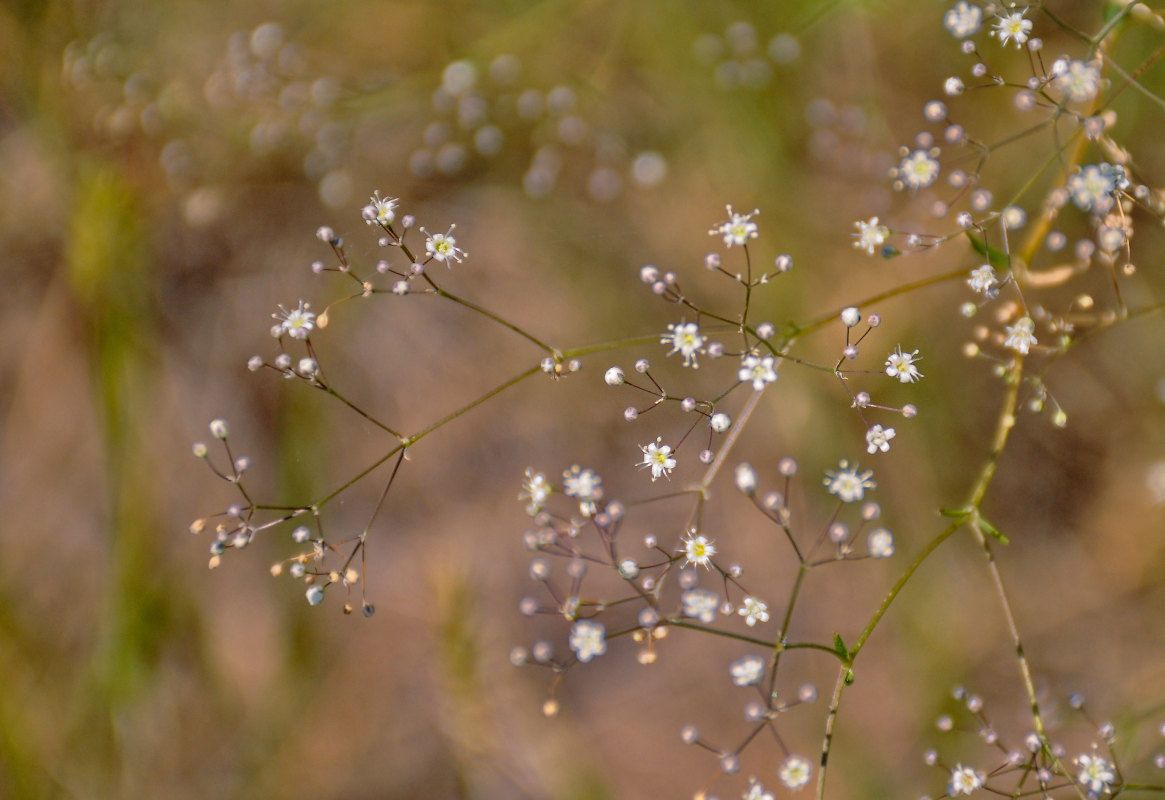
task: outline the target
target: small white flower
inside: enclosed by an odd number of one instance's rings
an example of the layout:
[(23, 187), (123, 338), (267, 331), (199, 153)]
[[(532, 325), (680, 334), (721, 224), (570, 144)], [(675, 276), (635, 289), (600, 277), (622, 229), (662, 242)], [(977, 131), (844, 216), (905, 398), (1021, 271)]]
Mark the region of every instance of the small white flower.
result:
[(726, 208), (729, 220), (709, 230), (709, 235), (716, 236), (722, 236), (725, 245), (729, 247), (746, 245), (748, 240), (758, 238), (758, 227), (750, 218), (760, 213), (756, 208), (749, 214), (743, 215), (734, 213), (731, 205), (727, 205)]
[(1072, 59), (1058, 59), (1053, 65), (1051, 72), (1055, 76), (1052, 81), (1053, 87), (1061, 93), (1068, 102), (1077, 103), (1087, 102), (1095, 98), (1100, 91), (1101, 72), (1099, 63)]
[(552, 486), (542, 473), (536, 473), (528, 467), (525, 471), (525, 478), (522, 485), (522, 491), (518, 496), (518, 500), (530, 500), (525, 510), (530, 516), (534, 516), (541, 511), (553, 490)]
[(797, 755), (790, 755), (778, 770), (778, 775), (782, 783), (789, 789), (793, 791), (799, 790), (809, 783), (812, 772), (811, 763), (805, 758)]
[(896, 378), (903, 383), (912, 383), (924, 376), (914, 364), (920, 359), (916, 357), (919, 351), (915, 350), (910, 353), (904, 353), (899, 344), (893, 353), (889, 354), (885, 363), (885, 372), (889, 377)]
[(951, 773), (948, 785), (948, 793), (953, 797), (961, 795), (969, 795), (982, 787), (985, 777), (983, 773), (975, 770), (971, 767), (965, 767), (960, 764), (956, 764)]
[(426, 250), (434, 260), (444, 262), (449, 266), (450, 261), (455, 260), (459, 263), (468, 255), (465, 251), (456, 245), (456, 239), (451, 235), (456, 226), (452, 224), (446, 234), (430, 234), (423, 226), (419, 229), (428, 237), (426, 241)]
[(672, 344), (672, 349), (666, 354), (670, 356), (678, 352), (683, 356), (683, 363), (684, 367), (698, 368), (697, 355), (705, 352), (704, 344), (707, 339), (699, 333), (699, 326), (695, 323), (668, 324), (668, 332), (662, 335), (660, 340), (660, 344)]
[(639, 468), (650, 468), (653, 482), (660, 477), (668, 477), (677, 464), (675, 457), (671, 455), (672, 449), (669, 445), (662, 445), (662, 437), (657, 437), (656, 442), (639, 446), (644, 454)]
[(1077, 780), (1086, 790), (1089, 797), (1096, 797), (1102, 794), (1110, 794), (1117, 776), (1113, 764), (1098, 755), (1098, 754), (1082, 754), (1076, 757), (1075, 762), (1079, 769)]
[(1027, 12), (1026, 8), (1020, 11), (1010, 13), (1004, 16), (999, 16), (991, 33), (998, 38), (1001, 45), (1006, 45), (1009, 40), (1014, 41), (1017, 50), (1027, 41), (1033, 25), (1032, 21), (1024, 18)]
[(948, 10), (944, 18), (944, 25), (951, 34), (957, 38), (964, 38), (972, 35), (978, 31), (981, 25), (982, 17), (982, 10), (977, 6), (971, 5), (964, 0), (960, 0), (954, 7)]
[(881, 247), (890, 234), (889, 228), (884, 225), (879, 224), (879, 220), (876, 216), (867, 221), (857, 221), (853, 224), (858, 230), (854, 244), (855, 248), (864, 250), (870, 255), (874, 255), (877, 249)]
[(1004, 342), (1004, 346), (1026, 356), (1030, 352), (1030, 347), (1039, 342), (1033, 334), (1035, 325), (1031, 319), (1025, 316), (1017, 321), (1014, 326), (1006, 327), (1007, 336)]
[(916, 190), (931, 185), (936, 179), (940, 170), (939, 162), (934, 159), (926, 150), (916, 150), (904, 158), (897, 169), (897, 176), (901, 178), (905, 186)]
[(985, 264), (971, 271), (970, 276), (967, 281), (968, 286), (974, 291), (990, 298), (998, 294), (997, 288), (999, 284), (996, 274), (990, 264)]
[(872, 480), (873, 470), (868, 470), (860, 474), (857, 465), (851, 467), (848, 460), (841, 459), (838, 470), (827, 470), (824, 482), (830, 494), (837, 495), (842, 501), (847, 503), (859, 501), (864, 498), (864, 490), (876, 488), (876, 483)]
[(763, 784), (758, 781), (754, 778), (750, 776), (747, 790), (742, 796), (742, 800), (774, 800), (774, 794), (766, 790)]
[(775, 360), (773, 356), (761, 356), (751, 353), (742, 357), (742, 364), (738, 372), (738, 380), (742, 382), (751, 382), (755, 391), (761, 391), (768, 384), (776, 381), (778, 376), (774, 368)]
[(365, 212), (366, 223), (370, 225), (378, 224), (384, 226), (391, 225), (395, 220), (395, 210), (399, 202), (399, 198), (381, 198), (377, 190), (370, 200), (370, 205), (365, 209), (371, 209), (371, 213)]
[(745, 617), (745, 622), (749, 627), (753, 627), (759, 622), (767, 622), (770, 617), (768, 611), (767, 604), (758, 598), (751, 596), (747, 596), (744, 600), (742, 605), (738, 610), (739, 615)]
[(709, 590), (698, 588), (693, 588), (684, 591), (681, 595), (681, 601), (684, 615), (696, 619), (706, 624), (714, 622), (718, 612), (720, 599), (718, 594)]
[(729, 415), (723, 412), (716, 412), (710, 417), (709, 422), (710, 426), (715, 433), (723, 433), (727, 431), (731, 425), (731, 419)]
[(702, 535), (697, 535), (692, 531), (688, 537), (682, 540), (682, 551), (686, 559), (682, 566), (693, 564), (707, 568), (711, 565), (711, 557), (718, 551), (713, 542)]
[(276, 329), (281, 333), (285, 333), (296, 339), (306, 339), (315, 325), (315, 314), (309, 311), (310, 305), (301, 299), (297, 307), (290, 310), (280, 305), (278, 313), (271, 316), (280, 322)]
[(867, 448), (868, 453), (873, 454), (877, 452), (888, 452), (890, 448), (890, 440), (895, 437), (896, 433), (895, 428), (884, 428), (881, 424), (876, 424), (869, 429), (866, 434)]
[(565, 495), (579, 499), (580, 509), (587, 517), (594, 513), (596, 502), (603, 496), (602, 479), (592, 469), (584, 469), (577, 465), (574, 465), (563, 473), (564, 482), (563, 491)]
[(574, 623), (569, 638), (569, 646), (575, 653), (579, 661), (585, 663), (606, 652), (607, 648), (605, 640), (605, 627), (600, 623), (589, 620), (579, 620)]
[(867, 548), (870, 556), (874, 558), (886, 558), (894, 555), (894, 549), (893, 536), (890, 531), (884, 528), (879, 528), (870, 532), (867, 537)]
[(1111, 210), (1115, 202), (1115, 192), (1126, 187), (1128, 183), (1123, 167), (1103, 163), (1083, 166), (1066, 180), (1066, 188), (1070, 194), (1074, 204), (1083, 211), (1099, 214), (1104, 214)]
[(757, 684), (763, 677), (765, 673), (765, 661), (760, 655), (749, 654), (731, 663), (729, 669), (733, 682), (737, 686), (745, 686)]

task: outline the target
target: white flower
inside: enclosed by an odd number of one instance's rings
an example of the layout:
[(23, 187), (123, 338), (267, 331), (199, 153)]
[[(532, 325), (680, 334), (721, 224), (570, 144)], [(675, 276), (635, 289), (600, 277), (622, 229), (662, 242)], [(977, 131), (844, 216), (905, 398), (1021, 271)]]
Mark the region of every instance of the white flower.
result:
[[(399, 198), (381, 198), (377, 190), (372, 197), (364, 215), (369, 225), (378, 224), (384, 226), (391, 225), (395, 219), (395, 210), (399, 202)], [(371, 210), (370, 214), (367, 209)]]
[(1107, 213), (1115, 203), (1114, 192), (1129, 185), (1123, 168), (1103, 163), (1083, 166), (1075, 173), (1067, 178), (1066, 188), (1071, 195), (1073, 203), (1083, 211), (1101, 214)]
[(960, 0), (952, 9), (948, 10), (944, 18), (944, 25), (951, 34), (957, 38), (964, 38), (977, 32), (981, 26), (982, 12), (979, 7), (971, 5), (964, 0)]
[(742, 796), (742, 800), (774, 800), (774, 796), (772, 792), (767, 791), (763, 784), (758, 781), (754, 778), (750, 777), (747, 791)]
[(1055, 76), (1052, 81), (1053, 87), (1061, 93), (1068, 102), (1078, 103), (1090, 101), (1099, 94), (1101, 75), (1099, 62), (1085, 62), (1081, 60), (1061, 58), (1053, 64), (1051, 72)]
[(682, 550), (685, 556), (684, 566), (691, 564), (708, 568), (711, 562), (711, 557), (716, 554), (717, 550), (713, 542), (702, 535), (697, 535), (693, 531), (682, 541)]
[(731, 663), (729, 669), (733, 682), (737, 686), (745, 686), (757, 684), (763, 678), (765, 671), (765, 661), (760, 655), (749, 654)]
[(1032, 21), (1024, 18), (1027, 8), (1017, 12), (1010, 13), (1005, 16), (1000, 16), (995, 23), (995, 28), (990, 34), (998, 38), (1001, 45), (1006, 45), (1009, 40), (1013, 40), (1017, 49), (1027, 42), (1033, 25)]
[(271, 315), (280, 322), (276, 329), (280, 335), (285, 333), (296, 339), (306, 339), (314, 327), (315, 314), (309, 311), (310, 305), (301, 299), (296, 309), (288, 310), (281, 305), (279, 313)]
[(751, 382), (755, 391), (761, 391), (768, 384), (776, 381), (778, 376), (774, 368), (775, 361), (773, 356), (761, 356), (751, 353), (742, 357), (742, 364), (738, 372), (738, 380), (742, 382)]
[(574, 465), (563, 473), (564, 481), (564, 492), (567, 496), (574, 497), (582, 501), (594, 501), (600, 499), (603, 493), (601, 485), (603, 479), (590, 469), (583, 469), (577, 465)]
[(879, 220), (876, 216), (867, 221), (857, 221), (853, 224), (858, 230), (854, 247), (858, 249), (864, 249), (870, 255), (874, 255), (876, 251), (886, 240), (890, 233), (889, 227), (879, 224)]
[(1092, 797), (1110, 793), (1117, 776), (1113, 764), (1098, 755), (1098, 754), (1082, 754), (1076, 757), (1075, 762), (1080, 769), (1077, 776), (1077, 781), (1086, 788), (1087, 794)]
[(451, 235), (456, 226), (452, 224), (446, 234), (429, 234), (425, 228), (419, 229), (428, 237), (426, 243), (426, 250), (434, 260), (445, 262), (448, 267), (450, 260), (456, 260), (459, 264), (468, 254), (456, 245), (456, 239)]
[(518, 496), (518, 500), (529, 500), (526, 510), (530, 517), (539, 514), (553, 490), (552, 486), (547, 480), (543, 474), (534, 472), (528, 468), (525, 472), (525, 478), (522, 485), (522, 491)]
[(877, 452), (888, 452), (890, 448), (889, 441), (895, 437), (896, 433), (895, 428), (884, 428), (881, 424), (876, 424), (869, 429), (866, 434), (867, 448), (868, 453), (873, 454)]
[(722, 236), (725, 245), (729, 247), (746, 245), (749, 240), (758, 237), (758, 227), (750, 218), (760, 213), (756, 208), (750, 214), (742, 215), (734, 213), (731, 205), (727, 205), (726, 209), (729, 217), (727, 221), (709, 230), (709, 235), (714, 236), (718, 235)]
[(715, 619), (718, 612), (720, 600), (718, 594), (709, 590), (698, 588), (693, 588), (684, 591), (681, 595), (681, 601), (684, 615), (696, 619), (706, 624), (711, 624)]
[(1030, 318), (1025, 316), (1017, 321), (1014, 326), (1006, 327), (1007, 336), (1004, 342), (1004, 346), (1024, 355), (1028, 354), (1032, 345), (1039, 342), (1033, 334), (1034, 330), (1034, 323)]
[(894, 552), (893, 536), (890, 531), (884, 528), (879, 528), (870, 532), (867, 537), (867, 548), (870, 556), (874, 558), (886, 558), (892, 556)]
[(876, 488), (876, 484), (872, 479), (873, 471), (869, 470), (859, 474), (857, 465), (851, 466), (847, 460), (843, 459), (839, 461), (839, 467), (837, 471), (827, 470), (824, 482), (830, 494), (836, 495), (845, 503), (863, 500), (865, 490)]
[(794, 791), (799, 790), (809, 783), (812, 772), (811, 763), (803, 757), (796, 755), (790, 755), (783, 763), (777, 772), (781, 781), (788, 789)]
[(670, 477), (671, 472), (675, 467), (678, 461), (671, 455), (672, 449), (669, 445), (662, 445), (662, 438), (658, 436), (656, 442), (639, 446), (644, 454), (639, 468), (650, 468), (653, 482), (661, 476)]
[(758, 598), (751, 596), (747, 596), (744, 600), (742, 605), (738, 610), (738, 614), (744, 617), (746, 624), (750, 627), (754, 626), (759, 622), (767, 622), (770, 617), (767, 607), (767, 604)]
[(931, 185), (937, 178), (940, 168), (939, 162), (934, 159), (926, 150), (916, 150), (902, 160), (897, 170), (897, 174), (902, 180), (904, 184), (912, 189), (918, 189)]
[(990, 264), (985, 264), (971, 271), (970, 276), (967, 281), (968, 286), (974, 291), (982, 294), (990, 298), (998, 295), (997, 288), (999, 284), (996, 274)]
[(914, 363), (920, 359), (916, 357), (918, 353), (917, 349), (909, 353), (904, 353), (899, 344), (893, 353), (889, 354), (885, 363), (885, 372), (889, 377), (896, 378), (903, 383), (913, 383), (923, 376)]
[(698, 368), (696, 356), (705, 352), (704, 343), (706, 338), (699, 333), (699, 326), (695, 323), (668, 324), (668, 332), (661, 336), (660, 344), (672, 344), (672, 350), (667, 353), (669, 356), (678, 352), (682, 354), (684, 367)]
[(953, 797), (960, 795), (969, 795), (982, 787), (985, 777), (983, 773), (975, 770), (971, 767), (964, 767), (959, 763), (952, 769), (948, 785), (948, 793)]
[(569, 638), (569, 646), (576, 654), (579, 661), (585, 663), (590, 661), (596, 656), (604, 654), (607, 648), (605, 640), (605, 627), (600, 623), (588, 620), (579, 620), (574, 623)]

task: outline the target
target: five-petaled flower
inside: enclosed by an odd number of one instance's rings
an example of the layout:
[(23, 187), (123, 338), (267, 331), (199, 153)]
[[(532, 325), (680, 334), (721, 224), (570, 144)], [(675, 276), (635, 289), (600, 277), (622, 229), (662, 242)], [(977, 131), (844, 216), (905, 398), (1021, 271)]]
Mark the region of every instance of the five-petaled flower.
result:
[(1025, 316), (1017, 321), (1014, 326), (1005, 327), (1007, 335), (1004, 342), (1004, 346), (1024, 355), (1028, 354), (1032, 345), (1039, 342), (1033, 334), (1035, 326), (1031, 318)]
[(874, 255), (877, 249), (882, 246), (890, 234), (889, 228), (879, 223), (879, 218), (875, 216), (866, 221), (856, 221), (854, 225), (858, 230), (858, 234), (852, 234), (857, 238), (853, 246), (858, 249), (863, 249), (870, 255)]
[(956, 764), (951, 773), (948, 785), (948, 793), (953, 797), (961, 795), (969, 795), (982, 787), (985, 778), (982, 772), (977, 771), (971, 767), (966, 767), (960, 764)]
[(812, 772), (812, 766), (806, 758), (796, 755), (790, 755), (778, 770), (778, 775), (782, 783), (789, 789), (793, 791), (799, 790), (809, 783)]
[(717, 550), (713, 542), (702, 535), (697, 535), (693, 530), (687, 537), (682, 540), (682, 551), (685, 557), (684, 567), (692, 564), (709, 568), (712, 556), (716, 554)]
[(709, 235), (716, 236), (722, 236), (725, 245), (729, 247), (746, 245), (749, 240), (758, 237), (758, 225), (750, 220), (760, 212), (756, 208), (748, 214), (735, 214), (730, 204), (726, 208), (729, 220), (709, 230)]
[(1017, 49), (1027, 42), (1033, 25), (1032, 21), (1024, 18), (1027, 12), (1027, 8), (999, 17), (995, 23), (994, 29), (990, 34), (997, 37), (1001, 45), (1006, 45), (1009, 40), (1014, 41)]
[(660, 477), (668, 477), (677, 464), (676, 458), (672, 454), (672, 447), (662, 444), (662, 437), (658, 437), (655, 442), (639, 446), (643, 453), (643, 457), (639, 468), (650, 468), (653, 482)]
[(465, 256), (469, 254), (456, 245), (456, 239), (451, 235), (456, 226), (451, 224), (446, 234), (431, 234), (422, 226), (421, 231), (427, 236), (426, 245), (426, 250), (434, 260), (444, 262), (449, 266), (451, 261), (456, 260), (459, 264)]
[(768, 610), (767, 604), (758, 598), (751, 596), (747, 596), (738, 610), (739, 615), (745, 617), (745, 622), (749, 627), (753, 627), (759, 622), (767, 622), (770, 617)]
[(667, 324), (668, 332), (661, 335), (660, 344), (672, 344), (672, 349), (666, 354), (669, 356), (678, 352), (683, 356), (683, 365), (694, 369), (698, 368), (697, 355), (705, 352), (705, 337), (700, 334), (698, 323), (691, 323)]
[(885, 372), (889, 377), (896, 378), (903, 383), (913, 383), (923, 376), (914, 363), (921, 359), (916, 356), (919, 352), (917, 349), (909, 353), (904, 353), (899, 344), (893, 353), (889, 354), (885, 363)]
[(279, 323), (275, 330), (281, 335), (285, 333), (296, 339), (306, 339), (314, 327), (315, 314), (309, 311), (310, 305), (301, 299), (297, 307), (289, 310), (280, 305), (278, 313), (272, 315)]
[(365, 213), (366, 222), (370, 225), (379, 225), (387, 227), (395, 221), (395, 210), (399, 202), (399, 198), (381, 198), (377, 190), (370, 200), (368, 208), (372, 211)]
[(824, 482), (830, 494), (838, 495), (839, 499), (846, 503), (859, 501), (863, 499), (865, 490), (876, 488), (876, 483), (872, 480), (873, 470), (859, 472), (859, 468), (856, 464), (851, 467), (847, 459), (841, 459), (838, 470), (827, 470)]
[(738, 372), (738, 380), (742, 382), (751, 382), (755, 391), (761, 391), (768, 384), (776, 381), (778, 376), (774, 367), (775, 361), (774, 357), (770, 355), (763, 356), (753, 353), (748, 353), (742, 359), (741, 366)]

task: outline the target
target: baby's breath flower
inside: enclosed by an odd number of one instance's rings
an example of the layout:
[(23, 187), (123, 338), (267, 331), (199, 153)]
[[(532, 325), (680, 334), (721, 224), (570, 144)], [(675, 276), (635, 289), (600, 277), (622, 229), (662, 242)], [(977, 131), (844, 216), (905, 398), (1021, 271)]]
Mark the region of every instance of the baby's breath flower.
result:
[(960, 0), (955, 6), (946, 12), (944, 19), (944, 25), (955, 38), (964, 38), (972, 35), (978, 31), (981, 25), (982, 17), (982, 12), (979, 7), (970, 4), (964, 0)]
[(585, 663), (590, 661), (596, 656), (604, 654), (607, 649), (605, 638), (605, 627), (600, 623), (589, 620), (578, 620), (573, 624), (569, 639), (569, 646), (575, 653), (579, 661)]
[(702, 535), (698, 535), (693, 531), (682, 542), (682, 550), (685, 556), (684, 566), (691, 564), (708, 568), (711, 562), (711, 557), (716, 554), (717, 550), (713, 542)]
[(297, 307), (290, 310), (280, 305), (278, 313), (271, 316), (280, 322), (277, 329), (281, 335), (285, 333), (296, 339), (306, 339), (309, 335), (314, 326), (315, 314), (309, 311), (311, 305), (300, 299)]
[(893, 353), (889, 354), (885, 363), (885, 372), (889, 377), (896, 378), (903, 383), (912, 383), (923, 377), (914, 362), (920, 360), (917, 356), (919, 350), (915, 350), (910, 353), (904, 353), (899, 344)]
[(993, 297), (997, 295), (997, 288), (999, 284), (996, 274), (990, 264), (985, 264), (971, 271), (970, 276), (967, 281), (968, 286), (974, 291), (982, 294), (988, 297)]
[(728, 414), (721, 412), (717, 412), (710, 417), (709, 422), (711, 429), (717, 433), (723, 433), (728, 430), (731, 424), (731, 419)]
[(525, 471), (525, 478), (522, 485), (522, 491), (518, 496), (518, 500), (529, 500), (526, 510), (530, 516), (534, 516), (541, 511), (553, 490), (552, 486), (542, 473), (536, 473), (528, 467)]
[(737, 686), (750, 686), (756, 684), (764, 677), (764, 659), (753, 654), (737, 659), (728, 665), (728, 674), (732, 675), (732, 682)]
[(830, 493), (838, 496), (841, 501), (848, 503), (863, 500), (865, 490), (876, 488), (876, 483), (872, 480), (873, 470), (868, 470), (860, 474), (857, 465), (851, 466), (847, 459), (841, 459), (838, 470), (827, 470), (824, 484)]
[(1021, 48), (1023, 44), (1027, 42), (1033, 25), (1032, 21), (1024, 18), (1027, 12), (1027, 8), (998, 17), (991, 35), (997, 37), (1001, 45), (1006, 45), (1009, 40), (1014, 42), (1017, 49)]
[(754, 353), (748, 353), (742, 359), (742, 364), (738, 372), (738, 380), (742, 382), (751, 382), (755, 391), (761, 391), (768, 384), (776, 381), (778, 376), (774, 368), (774, 356), (760, 356)]
[(863, 249), (870, 255), (874, 255), (876, 251), (885, 241), (890, 234), (889, 228), (879, 223), (879, 218), (875, 216), (866, 221), (856, 221), (853, 226), (858, 229), (858, 233), (853, 235), (857, 238), (853, 246), (858, 249)]
[(720, 599), (718, 594), (709, 590), (698, 588), (693, 588), (685, 591), (681, 594), (681, 601), (684, 615), (696, 619), (705, 624), (710, 624), (714, 622), (719, 608)]
[(915, 190), (931, 185), (937, 178), (940, 168), (939, 162), (932, 157), (928, 151), (920, 149), (903, 158), (897, 170), (897, 175), (902, 181), (905, 186)]
[(456, 245), (456, 239), (451, 235), (456, 226), (454, 224), (449, 227), (447, 234), (430, 234), (423, 226), (419, 229), (427, 236), (426, 249), (433, 259), (443, 262), (449, 267), (450, 261), (455, 260), (459, 263), (469, 254)]
[(757, 684), (762, 678), (765, 672), (765, 661), (760, 655), (749, 654), (731, 663), (729, 669), (733, 682), (737, 686), (745, 686)]
[(671, 455), (672, 449), (669, 445), (662, 445), (662, 437), (657, 437), (656, 442), (639, 446), (644, 454), (639, 468), (650, 468), (653, 482), (660, 477), (668, 477), (677, 464), (675, 457)]
[(1099, 62), (1085, 62), (1080, 60), (1058, 59), (1053, 65), (1051, 72), (1055, 76), (1052, 81), (1053, 87), (1061, 93), (1068, 102), (1081, 103), (1089, 101), (1096, 97), (1099, 91), (1101, 75)]
[(893, 537), (890, 531), (884, 528), (878, 528), (871, 531), (867, 536), (867, 548), (871, 557), (876, 558), (886, 558), (892, 556), (894, 552), (894, 548)]
[(1017, 321), (1015, 325), (1006, 327), (1007, 336), (1004, 342), (1004, 346), (1024, 355), (1028, 354), (1032, 345), (1039, 342), (1033, 334), (1035, 325), (1031, 318), (1025, 316)]
[(1085, 753), (1076, 757), (1075, 762), (1079, 769), (1077, 780), (1086, 790), (1089, 797), (1095, 798), (1102, 794), (1111, 793), (1113, 784), (1116, 780), (1115, 768), (1112, 763), (1095, 753), (1089, 754)]
[(384, 226), (391, 225), (395, 220), (395, 210), (399, 202), (399, 198), (381, 198), (377, 190), (370, 200), (370, 204), (366, 207), (364, 215), (367, 223), (371, 225), (377, 224)]
[(704, 343), (706, 339), (700, 334), (698, 323), (668, 324), (668, 332), (663, 334), (660, 340), (660, 344), (672, 344), (672, 349), (666, 354), (670, 356), (678, 352), (682, 354), (684, 367), (698, 368), (697, 355), (705, 352)]
[(759, 213), (759, 209), (755, 209), (748, 214), (743, 215), (734, 213), (730, 203), (726, 208), (729, 220), (709, 230), (709, 235), (714, 236), (718, 235), (722, 236), (725, 245), (729, 247), (746, 245), (749, 240), (758, 238), (758, 226), (750, 219)]
[(758, 598), (751, 596), (746, 596), (742, 605), (738, 610), (739, 615), (745, 617), (745, 622), (749, 627), (753, 627), (759, 622), (767, 622), (770, 617), (768, 611), (767, 604)]
[(1081, 166), (1077, 172), (1067, 178), (1065, 187), (1070, 194), (1074, 204), (1083, 211), (1099, 214), (1106, 214), (1115, 204), (1115, 192), (1128, 186), (1128, 182), (1123, 168), (1103, 162), (1099, 164)]
[(975, 770), (971, 767), (967, 767), (957, 764), (951, 771), (948, 787), (948, 793), (953, 797), (961, 795), (969, 795), (982, 787), (985, 777), (983, 773)]
[(868, 453), (873, 454), (877, 452), (887, 452), (890, 448), (889, 441), (895, 437), (896, 433), (895, 428), (884, 428), (881, 424), (877, 424), (868, 429), (866, 436), (867, 446)]
[(563, 473), (564, 481), (564, 493), (568, 496), (584, 501), (592, 501), (602, 497), (601, 478), (591, 469), (584, 469), (577, 465), (574, 465)]
[(625, 381), (625, 377), (622, 369), (616, 365), (607, 370), (604, 376), (605, 383), (610, 386), (617, 386), (623, 384)]
[(778, 770), (778, 776), (783, 784), (792, 791), (796, 791), (808, 784), (812, 773), (812, 766), (806, 758), (796, 755), (789, 755)]
[(746, 791), (742, 797), (742, 800), (774, 800), (774, 794), (766, 789), (763, 784), (750, 776), (748, 786)]

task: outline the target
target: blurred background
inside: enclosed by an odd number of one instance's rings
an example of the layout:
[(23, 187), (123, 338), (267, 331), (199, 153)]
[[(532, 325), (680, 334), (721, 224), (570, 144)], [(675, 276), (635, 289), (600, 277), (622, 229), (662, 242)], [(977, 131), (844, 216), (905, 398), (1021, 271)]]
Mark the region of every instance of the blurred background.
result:
[[(247, 485), (268, 503), (296, 503), (322, 495), (383, 454), (392, 443), (332, 400), (245, 365), (252, 354), (274, 357), (270, 314), (303, 298), (317, 309), (351, 290), (339, 277), (312, 275), (310, 263), (333, 258), (313, 232), (331, 224), (365, 275), (383, 255), (359, 211), (377, 189), (435, 233), (453, 224), (469, 259), (437, 274), (443, 284), (561, 347), (659, 333), (681, 316), (637, 281), (643, 263), (678, 271), (686, 291), (731, 316), (740, 294), (702, 267), (725, 206), (760, 210), (757, 264), (788, 252), (795, 269), (755, 296), (754, 319), (807, 322), (894, 286), (982, 263), (962, 242), (909, 258), (875, 259), (851, 247), (854, 220), (878, 216), (897, 231), (952, 232), (954, 221), (929, 212), (956, 193), (942, 184), (913, 196), (892, 193), (886, 173), (927, 125), (921, 106), (973, 63), (941, 25), (948, 2), (708, 3), (662, 0), (174, 3), (10, 1), (0, 6), (0, 233), (3, 243), (0, 500), (4, 509), (0, 619), (0, 797), (624, 798), (689, 796), (716, 773), (715, 758), (679, 743), (684, 723), (729, 748), (748, 729), (725, 669), (742, 649), (674, 630), (647, 667), (623, 640), (559, 687), (560, 715), (543, 717), (549, 671), (509, 665), (510, 648), (544, 638), (566, 653), (564, 621), (520, 617), (518, 600), (536, 591), (521, 538), (530, 523), (516, 497), (527, 466), (555, 476), (575, 462), (601, 471), (610, 497), (647, 494), (636, 445), (687, 429), (679, 413), (662, 409), (628, 427), (621, 410), (636, 399), (600, 382), (606, 367), (649, 356), (668, 385), (725, 386), (733, 365), (708, 363), (694, 376), (653, 344), (586, 358), (578, 375), (527, 382), (421, 442), (401, 472), (370, 540), (366, 582), (375, 617), (343, 616), (337, 596), (311, 609), (298, 582), (267, 572), (293, 549), (283, 528), (207, 571), (207, 539), (186, 529), (238, 499), (189, 453), (215, 416), (231, 422), (231, 447), (253, 459)], [(984, 509), (1012, 541), (997, 554), (1050, 718), (1066, 722), (1069, 747), (1087, 746), (1090, 726), (1073, 725), (1064, 698), (1082, 691), (1094, 716), (1114, 720), (1127, 777), (1162, 749), (1165, 685), (1165, 336), (1157, 313), (1090, 337), (1046, 374), (1069, 419), (1062, 431), (1045, 414), (1024, 413)], [(1001, 391), (988, 362), (963, 358), (962, 345), (991, 320), (958, 315), (971, 293), (957, 280), (870, 307), (886, 320), (862, 355), (873, 372), (896, 344), (921, 351), (924, 380), (912, 388), (869, 376), (875, 402), (918, 405), (918, 419), (876, 419), (899, 429), (890, 454), (865, 457), (862, 424), (829, 374), (785, 368), (738, 452), (774, 487), (781, 456), (801, 463), (790, 494), (798, 536), (815, 538), (832, 512), (820, 476), (844, 457), (876, 468), (877, 492), (898, 556), (812, 573), (792, 633), (799, 640), (853, 639), (906, 562), (943, 527), (936, 509), (960, 503), (987, 450)], [(1017, 747), (1030, 724), (1008, 633), (978, 549), (960, 534), (922, 568), (870, 642), (840, 716), (829, 795), (864, 798), (942, 793), (946, 774), (922, 763), (926, 746), (987, 769), (999, 758), (974, 738), (941, 740), (933, 725), (960, 683), (982, 694), (1001, 736)], [(401, 430), (416, 431), (542, 358), (531, 344), (435, 297), (380, 297), (339, 306), (313, 338), (329, 376), (354, 401)], [(770, 525), (724, 484), (704, 519), (724, 552), (779, 610), (795, 568)], [(1165, 174), (1161, 103), (1132, 90), (1117, 97), (1115, 137), (1133, 153), (1140, 180), (1157, 187)], [(1135, 273), (1120, 284), (1132, 309), (1162, 302), (1162, 225), (1136, 211)], [(1019, 188), (1060, 144), (1045, 130), (993, 153), (982, 178), (1003, 199)], [(1003, 90), (951, 101), (951, 119), (988, 141), (1031, 126)], [(823, 699), (781, 719), (785, 745), (816, 762), (827, 703)], [(1099, 267), (1037, 297), (1052, 310), (1089, 291), (1100, 310), (1114, 307), (1109, 276)], [(748, 773), (775, 787), (779, 752), (769, 740), (746, 752), (746, 772), (711, 784), (721, 797), (739, 796)], [(383, 484), (358, 484), (328, 511), (330, 530), (361, 529)], [(1147, 15), (1123, 34), (1115, 57), (1131, 72), (1161, 45), (1162, 29)], [(837, 672), (830, 658), (788, 658), (781, 692), (814, 681), (827, 696)], [(678, 539), (678, 513), (651, 508), (624, 527), (629, 541)], [(1104, 3), (1049, 3), (1080, 30), (1099, 30)], [(978, 34), (993, 67), (1024, 80), (1027, 58)], [(834, 325), (803, 342), (803, 358), (834, 361), (842, 336)], [(1084, 49), (1032, 10), (1048, 57)], [(1140, 78), (1160, 98), (1165, 71), (1154, 61)], [(1021, 199), (1034, 218), (1054, 174)], [(1088, 234), (1083, 214), (1060, 220), (1071, 239)], [(673, 485), (698, 475), (690, 444)]]

